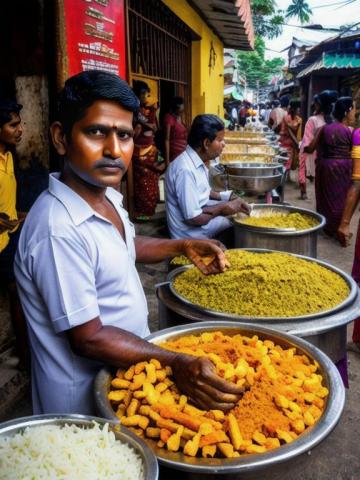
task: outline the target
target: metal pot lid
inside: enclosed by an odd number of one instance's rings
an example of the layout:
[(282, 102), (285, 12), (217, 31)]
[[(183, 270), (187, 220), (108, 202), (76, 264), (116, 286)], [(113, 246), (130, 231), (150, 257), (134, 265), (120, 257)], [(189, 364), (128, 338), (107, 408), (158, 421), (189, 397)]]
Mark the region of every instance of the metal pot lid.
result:
[[(268, 317), (242, 316), (206, 308), (190, 301), (178, 293), (174, 286), (174, 282), (177, 276), (190, 268), (195, 268), (194, 265), (183, 266), (175, 269), (169, 273), (167, 278), (171, 292), (175, 297), (185, 304), (204, 313), (215, 317), (219, 317), (227, 319), (242, 321), (265, 321), (272, 322), (277, 321), (282, 322), (312, 320), (334, 314), (352, 304), (357, 296), (358, 290), (358, 286), (354, 279), (344, 272), (336, 267), (326, 262), (301, 255), (286, 252), (285, 254), (293, 256), (307, 261), (316, 263), (336, 273), (346, 281), (350, 291), (348, 297), (336, 306), (330, 309), (310, 314), (293, 317)], [(272, 250), (252, 248), (246, 248), (242, 249), (231, 249), (234, 250), (244, 250), (255, 253), (285, 253)]]

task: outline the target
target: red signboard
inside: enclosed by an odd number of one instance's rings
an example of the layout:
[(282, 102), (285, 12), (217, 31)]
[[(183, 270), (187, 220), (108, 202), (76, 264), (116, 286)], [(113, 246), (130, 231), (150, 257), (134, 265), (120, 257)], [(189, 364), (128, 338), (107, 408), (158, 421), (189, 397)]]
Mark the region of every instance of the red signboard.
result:
[(116, 74), (125, 79), (126, 75), (125, 23), (124, 0), (64, 0), (65, 34), (68, 59), (68, 75), (71, 76), (82, 71), (94, 69), (108, 71)]

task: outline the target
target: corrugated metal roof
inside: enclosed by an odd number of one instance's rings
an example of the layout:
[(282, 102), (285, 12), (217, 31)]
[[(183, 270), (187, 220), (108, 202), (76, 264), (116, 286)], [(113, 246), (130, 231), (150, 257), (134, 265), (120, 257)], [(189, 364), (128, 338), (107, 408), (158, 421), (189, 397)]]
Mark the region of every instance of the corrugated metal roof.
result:
[(316, 61), (298, 73), (297, 78), (305, 77), (316, 71), (322, 70), (341, 69), (353, 69), (360, 68), (360, 54), (352, 53), (346, 53), (342, 54), (328, 53), (324, 52), (320, 58)]
[(198, 13), (215, 32), (222, 41), (225, 47), (243, 50), (250, 50), (254, 48), (255, 37), (254, 32), (250, 4), (250, 0), (188, 0), (189, 4), (193, 6)]

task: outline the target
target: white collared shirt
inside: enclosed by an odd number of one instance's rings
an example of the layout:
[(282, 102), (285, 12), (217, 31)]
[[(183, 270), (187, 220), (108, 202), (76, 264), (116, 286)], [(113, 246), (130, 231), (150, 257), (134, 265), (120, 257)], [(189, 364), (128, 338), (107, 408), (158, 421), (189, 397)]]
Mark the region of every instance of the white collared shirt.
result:
[[(198, 154), (188, 145), (185, 151), (178, 156), (175, 160), (171, 162), (166, 172), (165, 181), (165, 193), (167, 222), (171, 237), (176, 239), (183, 238), (212, 238), (225, 229), (231, 226), (230, 220), (224, 217), (219, 216), (212, 219), (205, 225), (199, 226), (189, 225), (186, 221), (194, 218), (202, 214), (202, 209), (207, 205), (212, 205), (219, 202), (210, 199), (211, 188), (209, 182), (209, 174), (208, 169)], [(228, 199), (231, 193), (231, 191), (221, 192), (222, 201)]]
[(65, 331), (99, 316), (103, 325), (113, 325), (144, 338), (149, 333), (147, 321), (148, 310), (145, 297), (135, 265), (136, 252), (134, 242), (135, 232), (126, 212), (122, 207), (122, 196), (112, 188), (107, 188), (106, 195), (120, 216), (124, 226), (126, 244), (112, 223), (93, 210), (88, 203), (70, 188), (58, 180), (60, 174), (50, 174), (49, 189), (39, 197), (28, 214), (21, 234), (15, 261), (15, 273), (21, 301), (27, 321), (32, 358), (32, 393), (34, 413), (71, 413), (94, 414), (93, 401), (93, 379), (102, 364), (76, 355), (72, 351)]

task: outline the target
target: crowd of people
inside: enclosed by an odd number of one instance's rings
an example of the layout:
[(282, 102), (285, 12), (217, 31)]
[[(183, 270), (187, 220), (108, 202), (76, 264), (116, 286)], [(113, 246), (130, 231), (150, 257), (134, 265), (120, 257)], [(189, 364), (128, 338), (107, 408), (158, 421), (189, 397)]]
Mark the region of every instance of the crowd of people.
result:
[[(184, 100), (180, 97), (174, 97), (160, 125), (158, 113), (158, 102), (145, 82), (137, 82), (131, 87), (114, 74), (92, 71), (81, 73), (67, 80), (58, 100), (57, 116), (50, 129), (52, 144), (63, 162), (61, 171), (49, 175), (49, 184), (27, 214), (16, 210), (16, 184), (13, 155), (22, 133), (20, 113), (22, 107), (11, 100), (0, 103), (0, 274), (12, 299), (12, 317), (18, 339), (23, 341), (28, 332), (31, 356), (33, 409), (35, 413), (93, 413), (91, 386), (95, 374), (104, 363), (121, 368), (154, 357), (172, 366), (179, 388), (204, 407), (227, 409), (235, 404), (243, 391), (218, 377), (207, 360), (184, 355), (174, 355), (143, 340), (148, 334), (146, 301), (134, 261), (148, 263), (156, 262), (184, 253), (206, 274), (222, 271), (228, 266), (222, 249), (233, 245), (232, 225), (227, 216), (239, 212), (250, 213), (249, 205), (233, 191), (214, 192), (209, 184), (209, 162), (220, 155), (224, 147), (225, 123), (215, 115), (198, 115), (188, 129), (183, 120)], [(360, 130), (353, 127), (356, 110), (352, 97), (338, 97), (335, 91), (324, 91), (314, 97), (314, 110), (303, 128), (299, 102), (284, 97), (263, 109), (262, 120), (279, 136), (281, 145), (288, 151), (287, 169), (298, 167), (301, 196), (306, 197), (306, 178), (315, 179), (316, 207), (327, 219), (326, 233), (348, 246), (351, 236), (349, 224), (360, 198)], [(133, 166), (136, 220), (142, 221), (152, 218), (159, 198), (158, 179), (165, 170), (166, 213), (170, 239), (156, 239), (137, 236), (123, 204), (122, 196), (117, 190), (131, 162)], [(254, 109), (245, 101), (237, 113), (238, 126), (253, 116)], [(357, 236), (353, 276), (360, 283), (360, 229)], [(360, 320), (356, 320), (353, 339), (360, 352)], [(202, 257), (210, 255), (214, 260), (206, 265)], [(15, 278), (21, 302), (17, 298)], [(19, 341), (17, 349), (25, 349)]]

